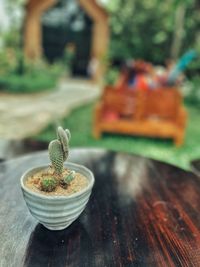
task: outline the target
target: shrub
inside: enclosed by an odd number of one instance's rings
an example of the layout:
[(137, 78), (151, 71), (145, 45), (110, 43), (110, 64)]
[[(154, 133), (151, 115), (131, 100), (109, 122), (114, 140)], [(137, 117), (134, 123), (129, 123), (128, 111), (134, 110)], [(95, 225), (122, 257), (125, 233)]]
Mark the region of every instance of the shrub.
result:
[(27, 74), (19, 76), (20, 75), (14, 74), (8, 74), (4, 76), (0, 77), (0, 90), (13, 93), (27, 93), (38, 92), (42, 90), (45, 90), (50, 89), (55, 87), (57, 81), (56, 77), (49, 75), (40, 74), (38, 73), (37, 75), (31, 74)]
[(57, 63), (50, 65), (42, 61), (34, 62), (36, 63), (27, 62), (24, 58), (22, 53), (15, 52), (15, 54), (11, 53), (9, 54), (0, 54), (0, 90), (13, 93), (30, 93), (37, 92), (50, 89), (55, 88), (58, 79), (62, 73), (62, 68), (61, 64)]

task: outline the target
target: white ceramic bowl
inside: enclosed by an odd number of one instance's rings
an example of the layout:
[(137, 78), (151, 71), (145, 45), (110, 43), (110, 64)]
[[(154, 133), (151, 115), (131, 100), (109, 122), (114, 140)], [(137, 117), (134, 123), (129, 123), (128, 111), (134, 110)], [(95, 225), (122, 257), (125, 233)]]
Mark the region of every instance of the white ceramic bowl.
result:
[(74, 221), (75, 221), (84, 209), (89, 199), (94, 183), (94, 176), (92, 172), (84, 166), (68, 162), (64, 165), (70, 169), (80, 173), (84, 175), (88, 180), (88, 185), (80, 191), (71, 195), (67, 196), (48, 196), (32, 191), (25, 186), (25, 182), (29, 176), (49, 166), (38, 166), (40, 167), (30, 169), (22, 175), (21, 180), (21, 186), (24, 198), (29, 209), (32, 215), (43, 225), (50, 230), (60, 230), (64, 229), (70, 225)]

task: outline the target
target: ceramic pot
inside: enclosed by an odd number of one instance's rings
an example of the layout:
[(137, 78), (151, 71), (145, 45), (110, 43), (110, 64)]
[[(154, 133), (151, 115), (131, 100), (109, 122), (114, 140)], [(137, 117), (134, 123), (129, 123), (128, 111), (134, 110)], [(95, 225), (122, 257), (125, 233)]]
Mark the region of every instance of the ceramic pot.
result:
[(21, 186), (24, 198), (27, 205), (31, 214), (43, 225), (50, 230), (60, 230), (64, 229), (77, 219), (84, 209), (89, 199), (94, 183), (94, 176), (92, 172), (84, 166), (68, 162), (64, 166), (70, 169), (80, 173), (85, 176), (88, 180), (88, 185), (80, 191), (72, 194), (68, 196), (49, 196), (35, 192), (34, 192), (25, 186), (26, 179), (37, 172), (47, 168), (49, 166), (40, 166), (29, 170), (22, 175), (21, 180)]

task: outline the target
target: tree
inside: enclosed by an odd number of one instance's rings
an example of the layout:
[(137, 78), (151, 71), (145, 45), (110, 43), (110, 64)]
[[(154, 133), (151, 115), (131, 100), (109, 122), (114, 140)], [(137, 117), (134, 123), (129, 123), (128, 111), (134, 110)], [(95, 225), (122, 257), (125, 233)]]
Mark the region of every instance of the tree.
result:
[(111, 32), (110, 57), (123, 59), (132, 58), (141, 58), (159, 64), (163, 64), (167, 58), (172, 57), (176, 58), (181, 54), (194, 45), (196, 38), (196, 33), (199, 27), (199, 16), (195, 16), (196, 12), (194, 0), (188, 0), (184, 1), (180, 0), (168, 0), (164, 1), (158, 0), (114, 0), (108, 2), (108, 9), (111, 15)]

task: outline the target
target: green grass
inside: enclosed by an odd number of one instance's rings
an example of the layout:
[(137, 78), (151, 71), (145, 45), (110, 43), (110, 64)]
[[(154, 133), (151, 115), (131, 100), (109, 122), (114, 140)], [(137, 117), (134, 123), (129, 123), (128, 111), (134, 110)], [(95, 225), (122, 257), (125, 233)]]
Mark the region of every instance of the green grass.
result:
[[(97, 147), (109, 149), (111, 150), (128, 152), (149, 157), (173, 164), (181, 167), (187, 169), (189, 168), (189, 161), (194, 158), (200, 157), (200, 147), (199, 143), (200, 139), (199, 112), (195, 107), (187, 106), (189, 117), (184, 146), (176, 148), (170, 140), (157, 139), (119, 135), (104, 134), (102, 139), (98, 140), (95, 140), (92, 135), (92, 117), (94, 105), (92, 104), (77, 109), (72, 112), (69, 117), (65, 118), (61, 123), (64, 128), (69, 128), (72, 134), (72, 138), (70, 143), (71, 147)], [(52, 124), (39, 135), (35, 137), (38, 140), (49, 141), (55, 138), (55, 127)]]

